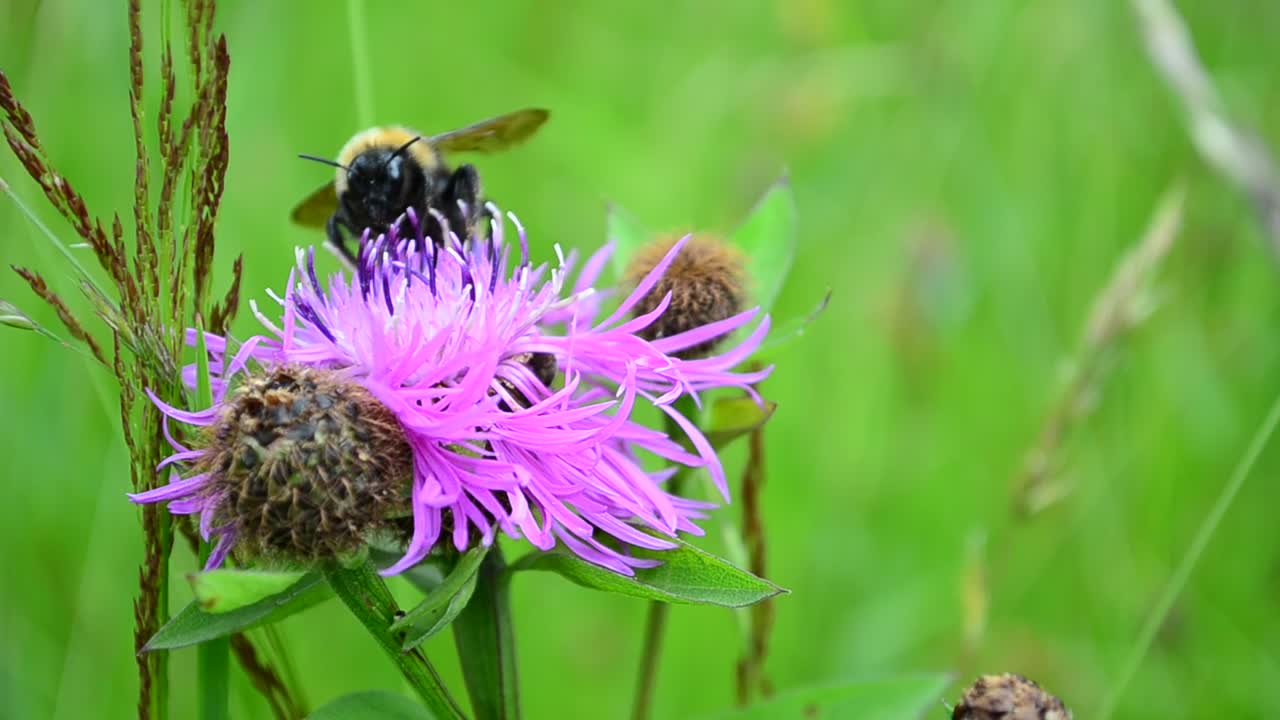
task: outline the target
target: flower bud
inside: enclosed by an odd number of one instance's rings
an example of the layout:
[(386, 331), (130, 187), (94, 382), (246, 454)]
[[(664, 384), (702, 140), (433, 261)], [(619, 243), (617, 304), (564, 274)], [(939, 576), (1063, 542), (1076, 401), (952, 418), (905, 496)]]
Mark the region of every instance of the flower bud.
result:
[[(671, 295), (670, 304), (660, 317), (636, 334), (651, 341), (677, 334), (728, 318), (742, 311), (746, 300), (745, 259), (738, 250), (719, 238), (704, 234), (694, 234), (676, 256), (662, 277), (636, 305), (632, 313), (637, 316), (656, 310), (669, 291)], [(634, 287), (658, 264), (680, 238), (665, 236), (639, 249), (629, 263), (625, 275), (625, 281)], [(704, 356), (712, 351), (721, 338), (716, 338), (676, 353), (679, 358), (690, 359)]]

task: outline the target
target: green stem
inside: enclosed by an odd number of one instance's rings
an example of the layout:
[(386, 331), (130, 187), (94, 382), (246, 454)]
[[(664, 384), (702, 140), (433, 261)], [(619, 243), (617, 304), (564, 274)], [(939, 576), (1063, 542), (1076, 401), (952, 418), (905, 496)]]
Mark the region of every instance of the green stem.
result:
[(508, 577), (505, 572), (506, 564), (496, 542), (484, 559), (478, 571), (475, 590), (470, 601), (453, 623), (453, 632), (465, 681), (477, 720), (518, 720), (521, 716), (515, 642), (510, 610)]
[[(202, 643), (197, 647), (197, 687), (199, 720), (226, 720), (228, 716), (229, 668), (230, 641), (227, 636)], [(202, 567), (210, 552), (209, 544), (202, 541), (199, 553)]]
[(670, 607), (668, 603), (650, 602), (646, 619), (640, 671), (631, 716), (632, 720), (646, 720), (650, 717), (653, 697), (656, 685), (658, 665), (660, 660), (667, 619)]
[[(646, 618), (640, 667), (631, 716), (632, 720), (648, 720), (651, 712), (669, 609), (668, 603), (653, 601), (649, 606)], [(667, 492), (673, 495), (681, 494), (692, 469), (681, 465), (668, 481)], [(676, 401), (675, 410), (696, 423), (697, 416), (696, 408), (687, 396)], [(683, 436), (683, 429), (667, 415), (665, 421), (665, 433), (672, 438)]]
[(229, 639), (225, 637), (201, 643), (197, 649), (197, 674), (200, 720), (226, 720), (228, 715), (229, 665)]
[(1191, 544), (1143, 627), (1137, 640), (1100, 712), (1095, 716), (1100, 720), (1109, 720), (1132, 679), (1143, 661), (1157, 633), (1165, 623), (1172, 608), (1216, 530), (1280, 422), (1280, 397), (1277, 397), (1263, 423), (1254, 436), (1246, 452), (1237, 465), (1199, 529)]
[(389, 630), (399, 609), (385, 583), (368, 562), (354, 568), (346, 568), (336, 565), (325, 568), (326, 579), (337, 594), (395, 664), (437, 720), (465, 720), (465, 715), (450, 694), (436, 671), (420, 648), (403, 653), (401, 640)]

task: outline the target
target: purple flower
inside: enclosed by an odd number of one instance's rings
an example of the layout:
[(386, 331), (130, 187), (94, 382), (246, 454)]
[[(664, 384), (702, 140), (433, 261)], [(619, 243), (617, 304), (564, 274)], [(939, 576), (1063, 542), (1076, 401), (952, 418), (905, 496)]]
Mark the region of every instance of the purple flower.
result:
[[(586, 560), (623, 574), (658, 563), (631, 555), (627, 546), (669, 550), (677, 531), (702, 534), (696, 523), (714, 505), (673, 495), (663, 489), (673, 470), (646, 471), (645, 457), (658, 458), (670, 466), (704, 467), (727, 502), (728, 490), (721, 464), (706, 438), (672, 405), (677, 399), (721, 387), (750, 388), (772, 370), (739, 373), (731, 371), (758, 346), (770, 327), (767, 315), (732, 349), (689, 361), (674, 355), (751, 324), (759, 309), (651, 342), (638, 334), (663, 314), (670, 296), (647, 314), (629, 317), (683, 247), (679, 241), (606, 318), (593, 286), (611, 251), (609, 245), (590, 257), (571, 288), (566, 284), (574, 256), (550, 266), (531, 266), (524, 228), (511, 216), (519, 237), (518, 260), (510, 271), (512, 247), (504, 243), (504, 222), (495, 222), (490, 240), (437, 245), (423, 238), (413, 217), (414, 237), (365, 236), (354, 279), (335, 273), (323, 287), (314, 268), (314, 250), (300, 252), (283, 299), (279, 327), (253, 307), (271, 335), (251, 337), (233, 352), (226, 338), (206, 334), (215, 394), (213, 408), (188, 413), (153, 399), (168, 418), (195, 425), (213, 426), (225, 412), (229, 383), (251, 363), (264, 367), (307, 366), (338, 372), (364, 388), (396, 417), (412, 451), (412, 534), (403, 557), (384, 574), (396, 574), (414, 565), (446, 538), (460, 551), (475, 542), (491, 544), (498, 530), (547, 551), (559, 542)], [(209, 566), (217, 566), (236, 541), (234, 527), (214, 525), (225, 497), (209, 490), (216, 468), (131, 497), (137, 503), (168, 501), (172, 513), (200, 513), (202, 533), (221, 537)], [(658, 408), (683, 430), (691, 447), (631, 419), (642, 403)], [(198, 461), (207, 451), (185, 449), (170, 438), (177, 452), (163, 462)], [(564, 374), (559, 389), (539, 367), (554, 367)], [(188, 366), (182, 379), (193, 386), (196, 370)]]

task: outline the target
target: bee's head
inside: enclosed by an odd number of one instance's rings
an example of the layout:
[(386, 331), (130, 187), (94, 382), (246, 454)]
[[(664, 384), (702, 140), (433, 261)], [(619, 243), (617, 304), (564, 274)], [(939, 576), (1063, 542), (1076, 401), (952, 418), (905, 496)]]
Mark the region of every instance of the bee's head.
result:
[(372, 148), (356, 156), (347, 167), (346, 188), (342, 200), (354, 227), (372, 227), (375, 232), (387, 228), (409, 207), (419, 204), (425, 192), (426, 174), (412, 156), (405, 152), (418, 138), (396, 148)]

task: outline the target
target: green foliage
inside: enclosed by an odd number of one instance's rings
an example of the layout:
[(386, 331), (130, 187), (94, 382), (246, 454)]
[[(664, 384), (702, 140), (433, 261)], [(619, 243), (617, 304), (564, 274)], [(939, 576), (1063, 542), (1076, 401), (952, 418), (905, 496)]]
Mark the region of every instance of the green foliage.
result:
[(453, 624), (453, 633), (463, 676), (476, 720), (520, 720), (521, 710), (515, 636), (510, 607), (510, 588), (504, 560), (500, 550), (496, 548), (485, 556), (476, 578), (476, 588), (473, 598)]
[(731, 608), (744, 607), (787, 591), (768, 581), (734, 566), (727, 561), (677, 539), (678, 548), (667, 551), (652, 551), (638, 548), (633, 551), (639, 557), (660, 559), (663, 563), (655, 568), (636, 569), (634, 577), (627, 577), (592, 564), (563, 549), (528, 554), (512, 565), (511, 570), (537, 570), (554, 572), (584, 587), (639, 598), (679, 604), (705, 604)]
[(793, 189), (785, 178), (772, 185), (739, 227), (729, 236), (733, 244), (743, 251), (747, 258), (747, 269), (752, 281), (753, 300), (766, 312), (770, 311), (790, 272), (797, 246), (797, 213)]
[(187, 576), (200, 609), (207, 614), (225, 613), (280, 596), (301, 582), (308, 574), (302, 571), (286, 572), (275, 572), (258, 570), (216, 569), (198, 573), (192, 573)]
[(476, 586), (477, 571), (489, 548), (478, 546), (463, 554), (441, 583), (430, 591), (420, 603), (408, 611), (391, 626), (391, 632), (404, 632), (404, 650), (411, 650), (449, 625), (466, 606)]
[(197, 601), (191, 602), (171, 618), (146, 645), (146, 651), (168, 650), (192, 645), (275, 622), (307, 609), (331, 597), (333, 593), (318, 573), (312, 572), (305, 575), (285, 590), (231, 610), (214, 614), (202, 611)]
[(762, 405), (749, 397), (716, 398), (708, 407), (704, 421), (701, 426), (708, 441), (717, 449), (723, 448), (735, 440), (763, 426), (773, 417), (777, 404), (771, 401), (764, 401)]
[[(747, 216), (729, 237), (730, 242), (744, 253), (751, 284), (753, 303), (760, 306), (763, 312), (770, 311), (789, 273), (797, 247), (797, 215), (794, 194), (789, 183), (784, 178), (770, 187)], [(615, 278), (622, 278), (632, 254), (655, 237), (636, 217), (616, 204), (610, 204), (606, 218), (606, 237), (616, 245), (611, 259)]]
[(889, 677), (861, 681), (838, 686), (802, 689), (784, 692), (775, 698), (743, 709), (707, 716), (704, 720), (808, 720), (812, 719), (907, 720), (930, 718), (941, 720), (945, 714), (941, 704), (942, 694), (951, 678), (944, 674)]
[(655, 237), (653, 233), (642, 225), (640, 221), (625, 209), (616, 204), (609, 204), (606, 216), (606, 239), (615, 245), (611, 259), (614, 280), (621, 280), (624, 276), (628, 262), (634, 253)]
[[(535, 260), (553, 259), (552, 243), (589, 252), (605, 240), (602, 198), (613, 199), (654, 228), (735, 228), (784, 165), (799, 209), (801, 232), (793, 269), (775, 304), (771, 343), (833, 287), (830, 304), (799, 341), (768, 349), (778, 369), (761, 390), (781, 408), (768, 427), (768, 481), (761, 498), (769, 536), (768, 577), (793, 591), (780, 601), (767, 670), (780, 695), (790, 688), (918, 668), (1024, 671), (1063, 697), (1081, 719), (1097, 713), (1205, 515), (1280, 385), (1280, 284), (1249, 204), (1199, 157), (1170, 94), (1149, 63), (1129, 2), (779, 2), (549, 5), (523, 0), (507, 3), (365, 3), (375, 123), (406, 123), (429, 134), (533, 103), (553, 109), (540, 135), (510, 153), (449, 158), (477, 163), (487, 196), (522, 218)], [(127, 717), (136, 715), (136, 671), (127, 656), (140, 542), (109, 374), (36, 334), (0, 327), (0, 481), (10, 515), (0, 535), (0, 589), (0, 717)], [(231, 151), (213, 285), (224, 288), (230, 259), (244, 251), (244, 294), (271, 316), (297, 247), (322, 237), (288, 224), (288, 209), (333, 173), (294, 154), (332, 155), (361, 124), (355, 112), (344, 3), (221, 3), (218, 25), (231, 42)], [(1268, 660), (1280, 642), (1275, 582), (1280, 535), (1272, 532), (1280, 454), (1268, 449), (1209, 544), (1116, 710), (1114, 718), (1251, 717), (1280, 705), (1280, 668)], [(127, 29), (116, 2), (12, 0), (0, 9), (0, 65), (29, 102), (49, 152), (96, 212), (119, 207), (128, 226), (136, 155), (125, 110)], [(630, 699), (644, 603), (583, 591), (552, 573), (523, 573), (512, 587), (527, 718), (624, 716)], [(1095, 295), (1142, 232), (1161, 193), (1177, 178), (1187, 182), (1186, 225), (1155, 284), (1160, 310), (1108, 358), (1112, 380), (1055, 464), (1071, 493), (1028, 523), (1011, 518), (1010, 487), (1056, 398)], [(1177, 2), (1229, 110), (1280, 148), (1275, 40), (1280, 4)], [(701, 717), (730, 704), (736, 627), (718, 608), (673, 610), (654, 717)], [(385, 657), (332, 601), (278, 624), (312, 707), (352, 690), (393, 686)], [(0, 174), (65, 242), (53, 246), (1, 195), (0, 238), (7, 262), (37, 267), (74, 309), (91, 308), (59, 253), (73, 253), (104, 286), (109, 280), (60, 218), (39, 208), (40, 192), (4, 150)], [(464, 58), (458, 70), (407, 62), (391, 28), (468, 28), (431, 35), (433, 57)], [(5, 269), (0, 295), (65, 337), (57, 316)], [(172, 718), (195, 718), (191, 653), (174, 653)], [(239, 720), (271, 720), (242, 671), (232, 668), (231, 715)], [(444, 633), (424, 643), (451, 688), (463, 684)], [(726, 557), (717, 524), (741, 512), (733, 503), (713, 513), (702, 547)], [(983, 529), (990, 549), (970, 585), (965, 539)], [(971, 625), (964, 599), (971, 586), (991, 612)], [(232, 328), (239, 340), (262, 331), (249, 311)], [(174, 567), (182, 573), (199, 567), (178, 541)], [(726, 452), (730, 479), (740, 470), (741, 441)], [(182, 581), (172, 584), (175, 610), (190, 598)], [(397, 579), (406, 610), (422, 597)], [(1220, 672), (1241, 658), (1259, 658), (1244, 672)], [(321, 277), (339, 265), (318, 252)]]
[(420, 705), (405, 696), (385, 691), (361, 691), (342, 696), (320, 707), (308, 716), (308, 720), (434, 720), (435, 716)]

